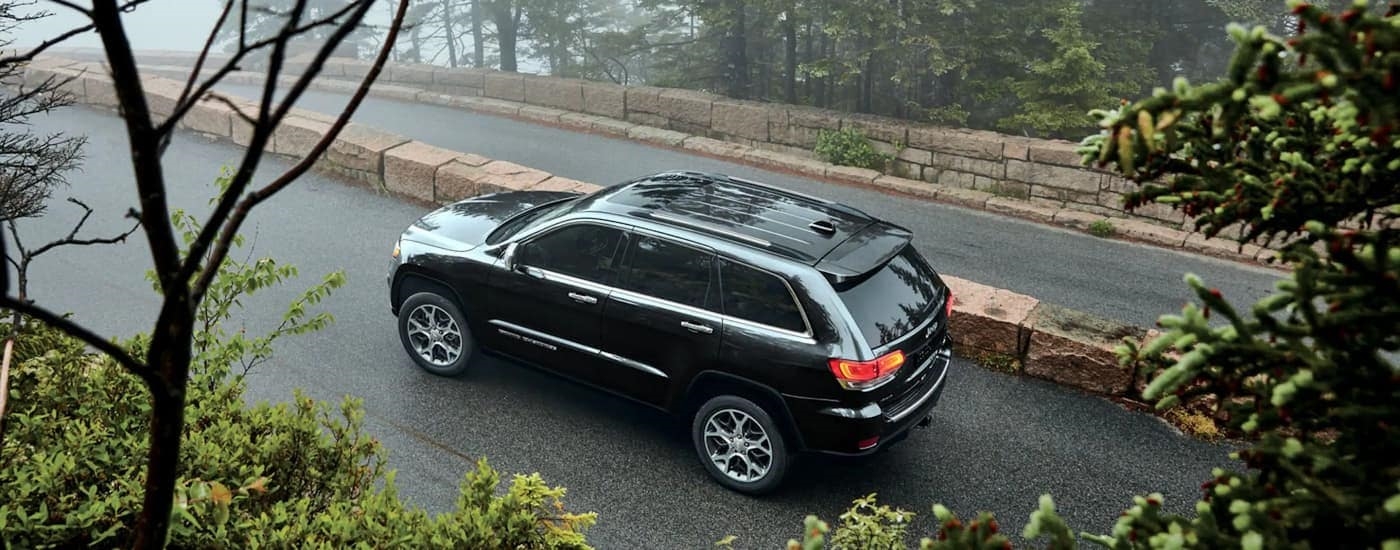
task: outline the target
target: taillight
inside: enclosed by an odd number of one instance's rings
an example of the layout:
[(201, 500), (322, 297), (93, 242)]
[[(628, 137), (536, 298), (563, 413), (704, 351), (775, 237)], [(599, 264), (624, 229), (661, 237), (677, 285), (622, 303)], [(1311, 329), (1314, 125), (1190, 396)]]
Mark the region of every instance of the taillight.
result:
[(905, 362), (905, 357), (902, 351), (897, 350), (871, 361), (859, 361), (844, 359), (830, 359), (829, 364), (830, 369), (840, 383), (848, 389), (868, 389), (879, 385), (888, 380)]
[(954, 296), (950, 287), (947, 292), (947, 297), (945, 301), (945, 316), (950, 317), (953, 310), (954, 304)]

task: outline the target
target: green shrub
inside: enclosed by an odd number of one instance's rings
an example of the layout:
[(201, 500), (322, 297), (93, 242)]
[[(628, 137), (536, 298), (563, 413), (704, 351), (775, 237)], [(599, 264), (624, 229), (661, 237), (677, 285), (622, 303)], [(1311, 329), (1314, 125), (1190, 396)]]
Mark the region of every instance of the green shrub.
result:
[(1101, 219), (1093, 222), (1088, 226), (1088, 230), (1092, 235), (1103, 238), (1107, 238), (1113, 236), (1117, 230), (1110, 220), (1106, 219)]
[[(1200, 232), (1213, 237), (1226, 228), (1244, 227), (1239, 243), (1279, 240), (1292, 273), (1277, 284), (1277, 292), (1241, 309), (1193, 274), (1184, 277), (1198, 301), (1160, 319), (1161, 334), (1146, 342), (1125, 341), (1118, 351), (1122, 363), (1152, 377), (1142, 397), (1164, 410), (1197, 405), (1220, 414), (1230, 432), (1247, 436), (1246, 447), (1231, 456), (1244, 465), (1244, 472), (1217, 468), (1204, 477), (1201, 496), (1190, 516), (1166, 514), (1160, 493), (1136, 497), (1108, 535), (1082, 534), (1083, 539), (1114, 550), (1173, 548), (1372, 548), (1400, 550), (1400, 368), (1393, 362), (1400, 343), (1400, 151), (1400, 5), (1385, 16), (1368, 15), (1363, 1), (1335, 14), (1297, 0), (1292, 11), (1306, 31), (1287, 39), (1232, 26), (1229, 32), (1240, 44), (1225, 80), (1196, 87), (1180, 80), (1173, 90), (1098, 114), (1103, 132), (1084, 141), (1085, 162), (1116, 171), (1142, 186), (1125, 198), (1128, 210), (1152, 202), (1180, 207)], [(921, 548), (979, 549), (1011, 547), (986, 513), (965, 524), (944, 507), (934, 506), (939, 532), (921, 541)], [(1076, 547), (1077, 540), (1046, 495), (1021, 534), (1059, 549)], [(844, 523), (833, 530), (813, 516), (792, 548), (817, 549), (846, 536)], [(903, 526), (886, 525), (886, 535), (896, 535)]]
[(819, 130), (815, 152), (821, 160), (837, 165), (882, 170), (894, 158), (876, 150), (872, 144), (861, 131), (851, 128), (839, 130)]
[[(271, 355), (277, 337), (314, 332), (333, 321), (326, 313), (311, 315), (307, 310), (343, 283), (343, 274), (332, 273), (292, 303), (278, 328), (256, 339), (229, 326), (244, 297), (297, 275), (295, 268), (262, 258), (248, 262), (230, 261), (223, 265), (198, 314), (200, 328), (188, 391), (178, 484), (169, 542), (172, 548), (440, 548), (588, 548), (583, 532), (595, 522), (596, 515), (569, 513), (562, 504), (565, 489), (549, 487), (538, 475), (514, 476), (504, 494), (497, 494), (501, 476), (483, 460), (463, 480), (455, 510), (435, 517), (400, 500), (381, 445), (364, 432), (361, 402), (348, 396), (337, 406), (313, 400), (297, 390), (291, 403), (246, 405), (244, 374)], [(17, 341), (0, 460), (0, 548), (128, 547), (142, 499), (151, 405), (144, 384), (107, 356), (89, 353), (81, 342), (34, 320), (25, 320)], [(188, 240), (199, 230), (191, 218), (177, 211), (172, 220)], [(150, 338), (140, 334), (121, 344), (141, 358)]]

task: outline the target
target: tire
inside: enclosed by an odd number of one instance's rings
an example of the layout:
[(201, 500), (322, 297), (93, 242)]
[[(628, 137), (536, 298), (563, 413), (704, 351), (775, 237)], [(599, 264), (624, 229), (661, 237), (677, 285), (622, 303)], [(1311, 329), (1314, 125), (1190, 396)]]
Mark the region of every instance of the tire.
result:
[[(722, 395), (709, 400), (698, 409), (692, 420), (692, 440), (699, 459), (711, 476), (723, 486), (737, 492), (753, 495), (767, 494), (778, 488), (786, 475), (791, 459), (780, 429), (769, 413), (753, 401), (733, 395)], [(722, 455), (733, 447), (732, 437), (706, 435), (714, 428), (731, 435), (738, 420), (742, 420), (746, 443), (752, 445), (757, 440), (754, 428), (760, 429), (766, 438), (766, 448), (761, 444), (749, 448), (741, 455), (730, 455), (724, 462), (730, 472), (744, 470), (750, 473), (749, 479), (726, 472), (712, 457), (712, 451)], [(762, 467), (765, 452), (768, 457), (766, 468), (761, 474), (745, 466)]]
[[(477, 344), (460, 309), (452, 300), (438, 294), (426, 291), (417, 293), (407, 298), (401, 306), (398, 318), (398, 331), (401, 343), (412, 360), (421, 368), (433, 374), (449, 377), (459, 375), (467, 369), (477, 350)], [(432, 326), (425, 323), (430, 315), (436, 320)], [(452, 354), (454, 342), (458, 343), (456, 354)], [(418, 327), (427, 327), (427, 333)], [(426, 355), (421, 348), (427, 349)]]

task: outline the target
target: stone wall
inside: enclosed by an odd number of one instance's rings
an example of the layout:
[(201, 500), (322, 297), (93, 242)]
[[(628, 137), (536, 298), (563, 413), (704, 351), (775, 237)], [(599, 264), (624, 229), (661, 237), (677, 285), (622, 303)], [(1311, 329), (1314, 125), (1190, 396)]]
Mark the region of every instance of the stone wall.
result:
[[(887, 175), (945, 190), (971, 190), (980, 201), (992, 198), (1016, 199), (1051, 211), (1065, 209), (1107, 217), (1132, 218), (1175, 229), (1187, 227), (1185, 215), (1164, 205), (1148, 205), (1128, 215), (1121, 208), (1122, 197), (1132, 184), (1111, 174), (1082, 166), (1072, 142), (1032, 139), (984, 131), (940, 127), (889, 118), (781, 104), (734, 100), (708, 93), (686, 90), (616, 84), (468, 68), (451, 68), (429, 65), (389, 64), (380, 75), (376, 87), (379, 96), (412, 101), (462, 105), (499, 114), (524, 115), (519, 104), (544, 110), (533, 113), (556, 119), (575, 114), (574, 125), (634, 137), (627, 127), (643, 126), (672, 132), (648, 135), (655, 141), (677, 146), (689, 136), (709, 137), (701, 151), (718, 155), (733, 154), (723, 143), (746, 145), (761, 152), (738, 155), (762, 163), (765, 151), (811, 160), (819, 131), (852, 128), (862, 131), (881, 151), (897, 157)], [(193, 64), (194, 54), (181, 52), (141, 52), (138, 58), (143, 67), (176, 77)], [(326, 79), (341, 80), (347, 93), (368, 72), (369, 62), (334, 57), (321, 71)], [(842, 167), (817, 174), (869, 185), (882, 174), (866, 170)], [(98, 50), (62, 50), (65, 57), (95, 61), (102, 59)], [(293, 60), (286, 64), (286, 72), (299, 75), (307, 63)]]

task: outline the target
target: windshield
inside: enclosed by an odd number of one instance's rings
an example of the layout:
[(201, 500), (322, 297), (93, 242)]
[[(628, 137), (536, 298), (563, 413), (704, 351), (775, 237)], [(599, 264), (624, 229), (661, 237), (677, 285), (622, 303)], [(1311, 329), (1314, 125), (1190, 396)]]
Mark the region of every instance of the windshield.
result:
[(508, 220), (489, 235), (486, 240), (486, 245), (494, 245), (522, 231), (539, 225), (557, 217), (568, 211), (570, 206), (578, 197), (574, 197), (545, 204), (523, 212)]
[(902, 252), (871, 276), (850, 287), (838, 290), (838, 294), (856, 322), (867, 342), (873, 348), (878, 348), (906, 334), (926, 320), (938, 305), (938, 293), (933, 272), (911, 246), (907, 246)]

